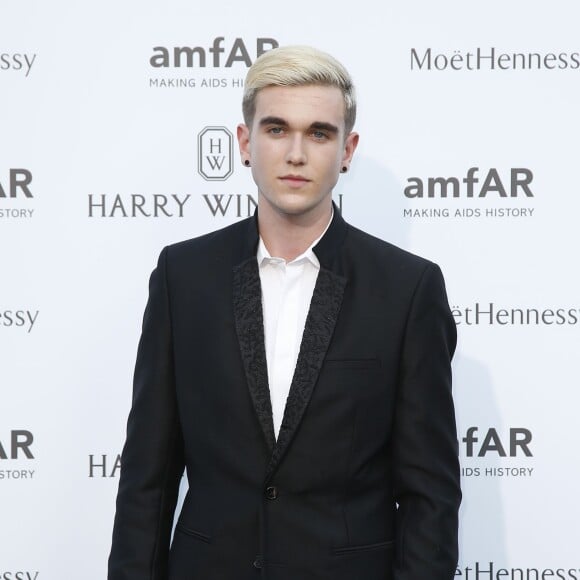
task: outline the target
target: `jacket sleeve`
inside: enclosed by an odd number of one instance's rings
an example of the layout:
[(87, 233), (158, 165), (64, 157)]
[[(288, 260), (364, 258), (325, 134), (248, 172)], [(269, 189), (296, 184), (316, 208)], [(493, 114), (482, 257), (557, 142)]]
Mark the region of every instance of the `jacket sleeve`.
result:
[(132, 405), (127, 424), (127, 435), (121, 458), (121, 469), (111, 550), (108, 566), (108, 580), (165, 580), (168, 576), (167, 565), (171, 530), (180, 482), (184, 466), (182, 437), (178, 418), (174, 374), (171, 321), (167, 276), (167, 247), (160, 254), (157, 267), (150, 276), (149, 297), (144, 316), (134, 375)]
[(455, 576), (458, 554), (458, 511), (461, 499), (457, 436), (451, 388), (451, 361), (456, 345), (456, 327), (449, 309), (442, 273), (437, 265), (429, 263), (417, 284), (409, 311), (403, 344), (400, 378), (392, 443), (395, 498), (397, 505), (395, 580), (450, 580)]

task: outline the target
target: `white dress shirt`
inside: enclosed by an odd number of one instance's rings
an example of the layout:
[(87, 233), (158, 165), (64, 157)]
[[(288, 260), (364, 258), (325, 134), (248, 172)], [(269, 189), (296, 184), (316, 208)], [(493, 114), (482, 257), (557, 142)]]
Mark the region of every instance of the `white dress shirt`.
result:
[(328, 228), (332, 219), (332, 214), (330, 220), (324, 231), (310, 246), (305, 252), (289, 262), (281, 258), (271, 256), (260, 236), (257, 255), (262, 294), (262, 305), (264, 324), (264, 333), (269, 387), (273, 413), (274, 433), (277, 438), (282, 420), (288, 394), (295, 369), (306, 320), (320, 266), (319, 262), (313, 250)]

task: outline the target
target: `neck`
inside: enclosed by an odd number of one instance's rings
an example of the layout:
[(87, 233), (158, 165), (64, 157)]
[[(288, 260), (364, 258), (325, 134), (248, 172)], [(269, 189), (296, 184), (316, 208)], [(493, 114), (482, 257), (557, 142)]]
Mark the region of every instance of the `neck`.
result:
[(258, 205), (258, 224), (260, 235), (271, 256), (280, 257), (289, 262), (304, 252), (324, 231), (329, 223), (332, 212), (332, 202), (330, 197), (326, 200), (307, 212), (299, 214), (286, 214), (276, 209), (260, 195)]

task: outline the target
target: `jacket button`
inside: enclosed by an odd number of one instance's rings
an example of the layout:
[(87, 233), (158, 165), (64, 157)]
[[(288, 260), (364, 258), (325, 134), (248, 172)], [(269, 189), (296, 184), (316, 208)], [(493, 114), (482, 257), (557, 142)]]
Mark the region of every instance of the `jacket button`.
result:
[(263, 567), (263, 560), (260, 556), (256, 556), (255, 561), (254, 559), (253, 565), (255, 568), (260, 569)]
[(278, 490), (276, 486), (271, 486), (267, 488), (266, 489), (265, 494), (268, 499), (273, 500), (277, 498), (278, 496)]

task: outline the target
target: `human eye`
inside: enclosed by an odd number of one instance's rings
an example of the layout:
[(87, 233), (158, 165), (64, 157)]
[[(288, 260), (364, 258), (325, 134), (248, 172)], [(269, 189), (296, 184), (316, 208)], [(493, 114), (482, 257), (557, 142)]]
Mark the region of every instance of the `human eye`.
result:
[(281, 135), (285, 132), (284, 131), (283, 127), (279, 126), (273, 126), (268, 129), (267, 132), (273, 135), (277, 135), (275, 136)]
[(328, 139), (328, 134), (325, 132), (321, 130), (316, 129), (311, 132), (312, 137), (316, 140), (319, 141), (323, 141)]

